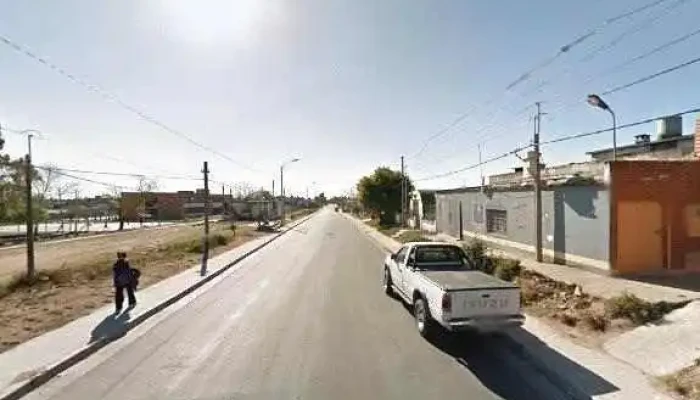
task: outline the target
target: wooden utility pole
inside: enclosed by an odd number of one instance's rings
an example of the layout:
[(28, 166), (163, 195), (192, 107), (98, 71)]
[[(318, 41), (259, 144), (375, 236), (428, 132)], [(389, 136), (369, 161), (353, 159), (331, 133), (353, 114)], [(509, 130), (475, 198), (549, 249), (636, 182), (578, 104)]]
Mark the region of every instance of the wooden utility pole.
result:
[(26, 169), (25, 173), (26, 183), (26, 229), (27, 251), (27, 278), (30, 282), (34, 279), (36, 274), (35, 267), (34, 242), (35, 238), (33, 215), (32, 186), (32, 172), (31, 149), (31, 135), (28, 136), (29, 150), (26, 159)]
[(401, 156), (401, 213), (400, 222), (402, 227), (405, 227), (405, 203), (406, 189), (404, 171), (404, 156)]
[(541, 111), (541, 102), (536, 102), (537, 114), (534, 120), (534, 136), (533, 140), (534, 156), (534, 164), (533, 168), (534, 175), (535, 207), (535, 236), (536, 258), (537, 262), (543, 262), (542, 237), (542, 205), (541, 182), (541, 166), (540, 143), (540, 128), (542, 112)]
[(459, 240), (462, 241), (464, 240), (463, 218), (463, 212), (462, 201), (460, 201), (459, 204)]
[(209, 217), (210, 209), (209, 180), (209, 176), (208, 163), (206, 160), (203, 165), (204, 187), (205, 204), (204, 209), (204, 231), (202, 259), (202, 263), (200, 273), (202, 276), (206, 275), (207, 270), (207, 266), (209, 251)]

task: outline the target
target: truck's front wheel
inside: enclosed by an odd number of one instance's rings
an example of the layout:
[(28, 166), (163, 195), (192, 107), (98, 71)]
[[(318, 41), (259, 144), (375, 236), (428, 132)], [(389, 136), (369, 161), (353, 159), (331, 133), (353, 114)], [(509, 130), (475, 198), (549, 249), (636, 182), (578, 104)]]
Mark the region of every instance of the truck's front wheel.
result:
[(392, 297), (393, 295), (392, 279), (388, 268), (385, 268), (384, 271), (383, 283), (383, 287), (384, 291), (387, 296)]
[(434, 323), (430, 315), (430, 314), (427, 302), (421, 297), (414, 302), (414, 315), (416, 323), (417, 328), (421, 336), (428, 338), (432, 333), (434, 328), (433, 325)]

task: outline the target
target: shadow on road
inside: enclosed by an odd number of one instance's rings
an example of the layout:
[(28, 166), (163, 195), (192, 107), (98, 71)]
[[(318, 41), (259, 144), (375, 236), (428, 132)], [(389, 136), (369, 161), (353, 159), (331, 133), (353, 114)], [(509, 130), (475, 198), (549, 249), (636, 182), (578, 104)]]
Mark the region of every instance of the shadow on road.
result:
[(92, 343), (102, 339), (123, 336), (127, 331), (127, 323), (130, 318), (129, 309), (120, 314), (111, 314), (94, 327), (91, 333), (90, 343)]
[[(554, 350), (525, 330), (518, 329), (518, 339), (527, 342), (527, 350), (504, 334), (467, 333), (459, 334), (442, 333), (430, 340), (431, 344), (450, 356), (476, 376), (484, 386), (505, 400), (526, 400), (536, 398), (570, 398), (574, 382), (575, 384), (575, 398), (587, 398), (617, 391), (616, 386)], [(528, 352), (535, 352), (540, 362), (536, 363), (528, 356)], [(538, 368), (542, 361), (547, 365), (548, 371)], [(555, 377), (549, 371), (558, 371)], [(549, 392), (546, 387), (552, 388)]]

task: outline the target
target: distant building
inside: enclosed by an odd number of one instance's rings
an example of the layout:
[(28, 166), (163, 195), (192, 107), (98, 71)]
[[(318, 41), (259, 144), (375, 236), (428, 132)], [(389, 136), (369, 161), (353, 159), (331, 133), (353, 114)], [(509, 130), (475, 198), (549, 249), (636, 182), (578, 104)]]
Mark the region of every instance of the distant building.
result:
[[(167, 220), (177, 220), (200, 217), (204, 215), (206, 206), (204, 189), (198, 189), (194, 191), (162, 192), (123, 192), (121, 202), (122, 211), (124, 219), (128, 221), (136, 221), (140, 219)], [(253, 219), (264, 216), (272, 219), (278, 214), (273, 204), (275, 200), (271, 199), (254, 197), (246, 200), (234, 199), (232, 195), (210, 193), (210, 215), (227, 215), (237, 219)]]

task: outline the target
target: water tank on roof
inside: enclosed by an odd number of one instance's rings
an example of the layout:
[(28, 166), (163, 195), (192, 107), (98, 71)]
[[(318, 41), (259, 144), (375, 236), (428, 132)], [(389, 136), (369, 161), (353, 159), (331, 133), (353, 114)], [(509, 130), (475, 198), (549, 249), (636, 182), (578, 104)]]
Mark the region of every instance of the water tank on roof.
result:
[(682, 134), (682, 116), (678, 115), (673, 115), (675, 116), (670, 116), (657, 120), (656, 124), (657, 126), (657, 133), (659, 139), (666, 139), (683, 135)]

